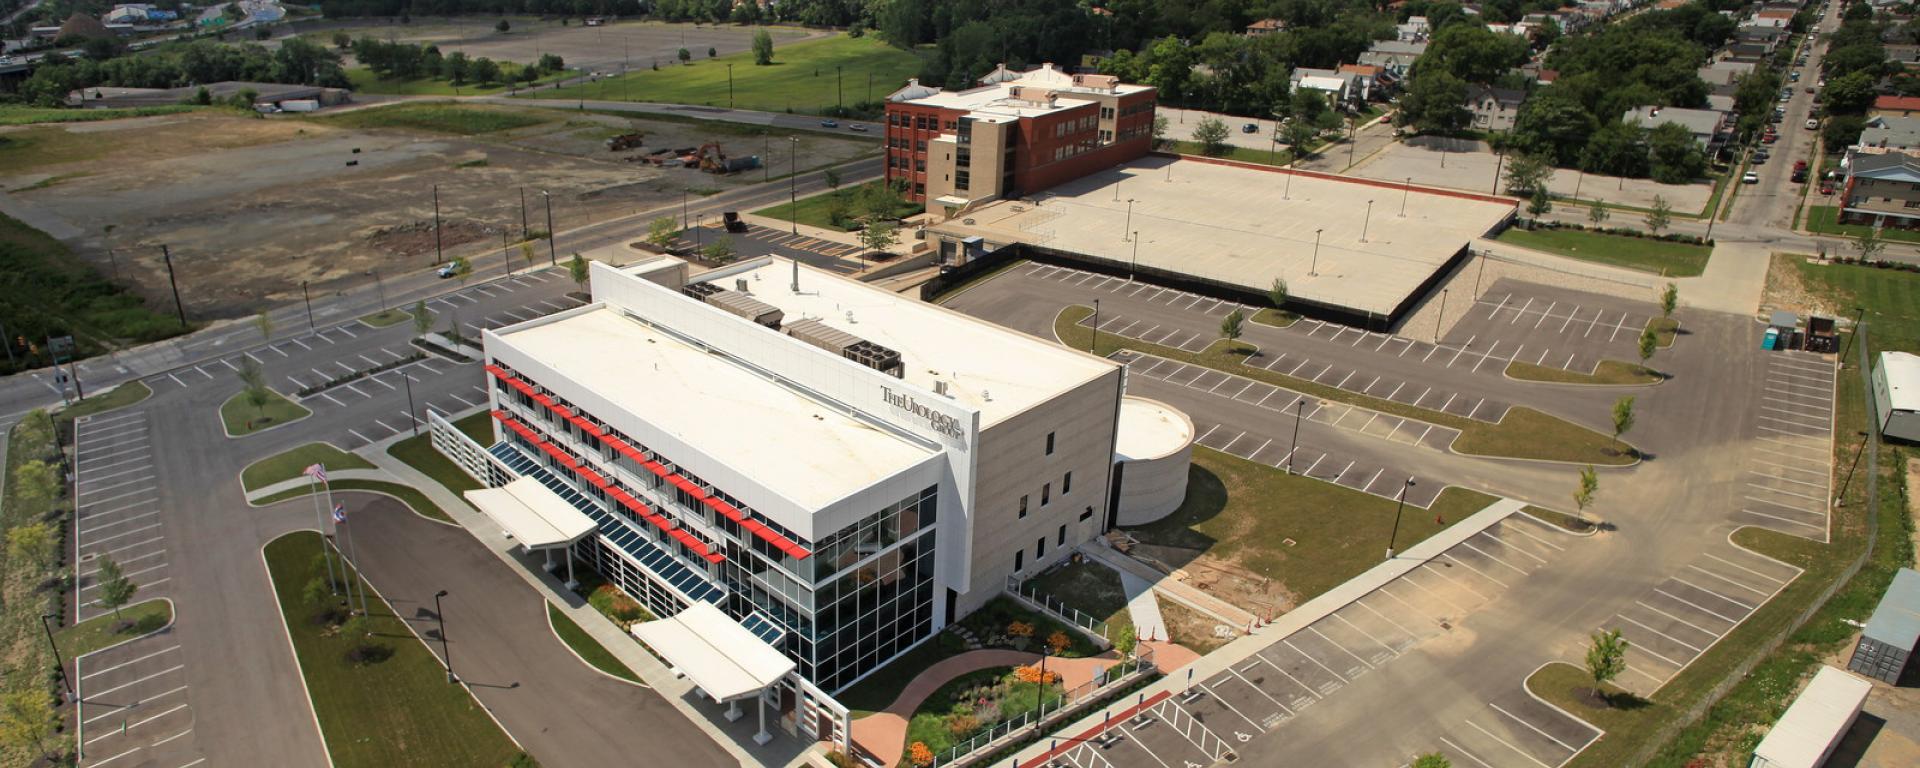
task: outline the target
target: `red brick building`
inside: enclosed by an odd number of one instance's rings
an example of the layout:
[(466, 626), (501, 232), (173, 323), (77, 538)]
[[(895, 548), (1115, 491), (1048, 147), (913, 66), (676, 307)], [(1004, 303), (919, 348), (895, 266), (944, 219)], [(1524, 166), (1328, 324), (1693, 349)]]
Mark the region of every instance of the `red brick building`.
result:
[(981, 87), (955, 92), (919, 85), (916, 79), (888, 97), (885, 137), (887, 149), (886, 180), (903, 184), (910, 199), (927, 204), (929, 211), (956, 211), (973, 202), (1030, 194), (1142, 156), (1149, 152), (1157, 93), (1153, 87), (1120, 83), (1112, 76), (1067, 74), (1050, 65), (1023, 74), (1002, 68), (982, 79)]

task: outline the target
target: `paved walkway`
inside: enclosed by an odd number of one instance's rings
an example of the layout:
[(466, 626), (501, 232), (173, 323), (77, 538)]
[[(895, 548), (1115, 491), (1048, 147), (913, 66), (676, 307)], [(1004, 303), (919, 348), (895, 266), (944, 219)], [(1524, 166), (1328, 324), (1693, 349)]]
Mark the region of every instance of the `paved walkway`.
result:
[(1117, 570), (1123, 590), (1126, 595), (1128, 612), (1136, 631), (1136, 638), (1143, 640), (1167, 640), (1169, 636), (1153, 588), (1153, 583), (1129, 571)]
[[(942, 685), (965, 674), (989, 668), (1033, 664), (1041, 658), (1037, 653), (999, 649), (989, 649), (966, 652), (938, 662), (916, 676), (886, 709), (854, 721), (852, 739), (886, 766), (896, 765), (904, 754), (908, 723), (916, 709)], [(1089, 658), (1052, 658), (1047, 663), (1047, 671), (1061, 674), (1063, 688), (1070, 689), (1091, 681), (1096, 673), (1120, 660), (1111, 653)]]
[[(306, 490), (311, 481), (304, 475), (276, 482), (263, 487), (246, 492), (246, 499), (251, 505), (261, 499), (292, 490)], [(398, 478), (383, 469), (375, 469), (336, 469), (328, 470), (327, 475), (329, 480), (365, 480), (389, 482), (396, 482)]]
[(1243, 628), (1250, 626), (1255, 618), (1253, 614), (1212, 596), (1194, 586), (1174, 579), (1133, 558), (1113, 550), (1102, 539), (1096, 544), (1082, 544), (1078, 551), (1124, 574), (1130, 574), (1149, 583), (1155, 591), (1176, 602), (1204, 613), (1232, 626)]

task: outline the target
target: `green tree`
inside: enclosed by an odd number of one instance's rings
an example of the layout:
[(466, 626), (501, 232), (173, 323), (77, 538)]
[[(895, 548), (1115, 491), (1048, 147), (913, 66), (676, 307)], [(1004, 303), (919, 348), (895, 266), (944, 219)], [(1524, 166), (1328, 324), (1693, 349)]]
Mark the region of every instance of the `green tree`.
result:
[(1594, 632), (1591, 638), (1591, 644), (1585, 659), (1587, 672), (1594, 683), (1594, 695), (1604, 700), (1602, 688), (1605, 684), (1617, 677), (1625, 668), (1625, 655), (1630, 643), (1622, 637), (1618, 629)]
[(1603, 225), (1610, 218), (1610, 213), (1604, 205), (1604, 200), (1597, 198), (1589, 209), (1587, 214), (1587, 218), (1591, 226), (1597, 228)]
[(1551, 157), (1543, 154), (1520, 153), (1508, 156), (1505, 176), (1506, 186), (1508, 194), (1531, 195), (1537, 190), (1545, 190), (1554, 174)]
[(774, 54), (774, 42), (769, 32), (763, 29), (756, 31), (752, 41), (752, 49), (755, 66), (765, 66), (773, 64)]
[(1441, 68), (1417, 68), (1401, 99), (1397, 123), (1427, 133), (1452, 133), (1466, 126), (1471, 114), (1465, 107), (1467, 83)]
[(1311, 156), (1314, 142), (1318, 134), (1318, 129), (1311, 124), (1296, 120), (1285, 125), (1282, 130), (1285, 141), (1291, 149), (1296, 159), (1301, 159)]
[(501, 75), (501, 70), (498, 63), (486, 57), (481, 57), (472, 62), (471, 76), (474, 81), (481, 85), (489, 85), (500, 81)]
[(9, 744), (22, 748), (30, 747), (43, 756), (47, 751), (46, 740), (53, 733), (56, 723), (51, 696), (44, 690), (34, 686), (21, 690), (13, 691), (0, 696), (0, 738)]
[(645, 238), (646, 242), (663, 249), (672, 244), (679, 232), (679, 226), (675, 219), (669, 216), (663, 216), (654, 219), (649, 223), (648, 232)]
[(500, 33), (506, 33), (510, 31), (511, 27), (509, 21), (503, 18), (498, 21), (495, 26), (496, 31)]
[(432, 330), (435, 320), (435, 313), (427, 307), (426, 302), (422, 300), (417, 302), (411, 311), (416, 338), (424, 337)]
[(531, 242), (522, 242), (519, 247), (520, 254), (524, 261), (530, 266), (534, 265), (536, 258), (536, 252)]
[(1559, 90), (1549, 87), (1529, 98), (1522, 104), (1511, 136), (1516, 147), (1530, 153), (1541, 153), (1553, 156), (1555, 164), (1562, 167), (1577, 165), (1581, 151), (1597, 128), (1597, 122), (1587, 107), (1578, 100)]
[(1869, 263), (1877, 261), (1878, 257), (1884, 250), (1886, 245), (1879, 228), (1870, 226), (1864, 230), (1854, 243), (1854, 247), (1858, 253), (1861, 261)]
[(579, 289), (584, 290), (590, 276), (590, 271), (588, 263), (579, 252), (574, 252), (568, 264), (569, 275)]
[(463, 258), (456, 258), (451, 262), (452, 274), (463, 285), (470, 279), (474, 271), (470, 260)]
[(1652, 373), (1652, 369), (1648, 365), (1658, 348), (1658, 334), (1653, 325), (1644, 328), (1637, 341), (1637, 350), (1642, 363), (1641, 367), (1644, 372)]
[(1613, 405), (1611, 413), (1612, 435), (1616, 452), (1621, 450), (1620, 438), (1635, 425), (1635, 416), (1634, 412), (1635, 396), (1623, 396)]
[(257, 414), (264, 416), (264, 406), (271, 401), (272, 395), (266, 384), (265, 376), (259, 364), (250, 357), (244, 357), (236, 374), (243, 384), (242, 393), (245, 401), (256, 407)]
[(1594, 501), (1598, 488), (1597, 474), (1592, 466), (1587, 466), (1580, 472), (1578, 489), (1574, 492), (1573, 496), (1579, 516), (1584, 520), (1585, 511)]
[(1821, 92), (1821, 101), (1830, 114), (1853, 114), (1863, 112), (1872, 104), (1877, 94), (1875, 76), (1866, 71), (1859, 71), (1829, 79), (1827, 84)]
[(274, 323), (270, 315), (265, 311), (258, 312), (253, 321), (254, 325), (261, 335), (263, 342), (269, 341), (274, 328)]
[(1156, 115), (1152, 124), (1152, 143), (1155, 148), (1160, 147), (1166, 141), (1166, 137), (1169, 127), (1169, 120), (1163, 115)]
[(1656, 195), (1653, 199), (1649, 210), (1645, 215), (1645, 224), (1650, 232), (1657, 235), (1671, 223), (1671, 205), (1662, 195)]
[(1203, 154), (1210, 156), (1219, 156), (1225, 154), (1228, 147), (1226, 140), (1229, 135), (1229, 128), (1222, 120), (1209, 117), (1200, 121), (1192, 131), (1192, 139), (1201, 144)]
[(725, 264), (734, 260), (736, 253), (731, 236), (722, 236), (703, 249), (703, 255), (709, 261), (715, 264)]
[(22, 463), (15, 468), (12, 480), (12, 487), (22, 498), (42, 500), (50, 502), (58, 497), (63, 486), (59, 471), (53, 464), (37, 459), (32, 459)]
[(714, 47), (709, 47), (708, 51), (709, 59), (717, 57), (717, 49)]
[(1663, 318), (1670, 318), (1677, 306), (1678, 293), (1676, 284), (1668, 282), (1662, 291), (1660, 299), (1660, 303)]
[(1238, 339), (1242, 336), (1244, 329), (1244, 316), (1241, 310), (1235, 309), (1223, 319), (1220, 327), (1221, 337), (1227, 341), (1227, 348), (1230, 352), (1234, 350)]
[(112, 610), (117, 621), (121, 616), (120, 609), (130, 602), (138, 590), (138, 585), (125, 575), (120, 565), (109, 556), (103, 555), (100, 559), (100, 565), (95, 577), (95, 584), (99, 593), (97, 602), (102, 606)]
[(1535, 187), (1528, 199), (1527, 210), (1529, 215), (1537, 219), (1552, 210), (1551, 197), (1544, 185)]
[(331, 40), (336, 48), (344, 50), (348, 48), (352, 45), (352, 37), (347, 33), (343, 31), (337, 31), (333, 33)]
[(1452, 768), (1451, 762), (1441, 753), (1436, 752), (1421, 755), (1415, 759), (1409, 768)]
[(1475, 24), (1458, 24), (1442, 28), (1433, 35), (1427, 50), (1418, 63), (1418, 67), (1443, 69), (1455, 77), (1471, 83), (1490, 84), (1513, 68), (1525, 63), (1528, 53), (1528, 40), (1517, 36), (1492, 32), (1486, 26)]
[(1649, 131), (1647, 140), (1651, 158), (1651, 176), (1656, 181), (1669, 184), (1687, 184), (1704, 175), (1706, 168), (1705, 156), (1689, 130), (1676, 123), (1663, 123)]
[(864, 247), (873, 252), (884, 253), (898, 242), (897, 229), (892, 222), (873, 217), (869, 217), (865, 226), (859, 234), (858, 238)]
[(7, 533), (7, 546), (8, 556), (11, 561), (31, 563), (37, 566), (46, 564), (53, 545), (53, 530), (46, 522), (35, 522), (16, 526)]
[(837, 191), (842, 182), (842, 176), (836, 168), (829, 167), (823, 170), (823, 180), (831, 190)]
[(1286, 281), (1280, 278), (1275, 278), (1268, 291), (1267, 295), (1273, 308), (1277, 310), (1283, 307), (1289, 296), (1289, 290)]
[(680, 48), (677, 52), (677, 59), (684, 64), (690, 62), (691, 58), (691, 54), (689, 50), (685, 48)]
[(470, 71), (471, 61), (464, 52), (456, 51), (445, 56), (442, 61), (442, 74), (452, 85), (457, 86), (465, 84)]

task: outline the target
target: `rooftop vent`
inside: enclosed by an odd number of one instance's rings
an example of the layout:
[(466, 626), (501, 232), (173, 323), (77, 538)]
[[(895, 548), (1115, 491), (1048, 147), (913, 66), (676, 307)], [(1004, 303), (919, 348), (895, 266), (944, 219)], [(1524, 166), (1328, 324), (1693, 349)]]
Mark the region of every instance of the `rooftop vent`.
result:
[(682, 289), (683, 294), (735, 315), (770, 328), (780, 329), (784, 315), (783, 311), (740, 291), (733, 291), (708, 283), (690, 283)]
[(786, 326), (784, 330), (789, 336), (866, 366), (892, 375), (898, 378), (904, 376), (904, 367), (898, 352), (825, 324), (816, 319), (802, 319)]

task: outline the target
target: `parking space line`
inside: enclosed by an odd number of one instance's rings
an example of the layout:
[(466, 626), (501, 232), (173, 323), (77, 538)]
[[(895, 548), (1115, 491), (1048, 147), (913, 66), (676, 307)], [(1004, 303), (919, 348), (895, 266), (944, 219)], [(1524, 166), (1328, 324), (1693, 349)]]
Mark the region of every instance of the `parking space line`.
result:
[(180, 645), (176, 644), (166, 648), (148, 653), (138, 657), (101, 669), (81, 675), (82, 680), (90, 679), (130, 665), (145, 661), (166, 653), (180, 649)]
[(1734, 599), (1718, 592), (1703, 587), (1678, 576), (1678, 575), (1668, 577), (1672, 580), (1727, 601), (1743, 608), (1750, 615), (1757, 605)]
[(119, 494), (102, 499), (95, 499), (84, 502), (84, 504), (93, 505), (124, 498), (156, 489), (156, 486), (147, 486), (147, 487)]
[[(1504, 587), (1510, 586), (1508, 584), (1492, 577), (1479, 569), (1454, 557), (1448, 552), (1442, 552), (1439, 556), (1460, 565), (1489, 580)], [(1524, 571), (1521, 571), (1522, 575), (1526, 575)]]
[(1553, 768), (1532, 755), (1475, 723), (1471, 720), (1465, 720), (1466, 724), (1472, 727), (1524, 757), (1543, 768)]
[[(1483, 602), (1492, 598), (1487, 595), (1482, 593), (1463, 582), (1448, 575), (1436, 568), (1432, 568), (1432, 561), (1430, 561), (1415, 569), (1431, 574), (1456, 585), (1480, 598)], [(1421, 586), (1416, 582), (1408, 582), (1413, 583), (1417, 586)], [(1409, 575), (1413, 572), (1409, 571)], [(1431, 592), (1433, 590), (1427, 589)]]
[(1470, 540), (1462, 540), (1460, 544), (1488, 558), (1493, 561), (1514, 571), (1522, 576), (1528, 575), (1528, 572), (1515, 566), (1476, 547), (1471, 544)]
[(90, 696), (96, 698), (107, 695), (143, 682), (177, 671), (183, 670), (185, 665), (179, 664), (105, 690), (90, 692)]
[(1547, 563), (1547, 560), (1522, 547), (1516, 546), (1502, 540), (1488, 532), (1491, 529), (1484, 529), (1475, 535), (1478, 536), (1484, 536), (1495, 543), (1507, 549), (1510, 549), (1534, 560), (1543, 565)]
[(1768, 518), (1790, 524), (1816, 530), (1825, 530), (1824, 526), (1812, 524), (1807, 522), (1756, 511), (1750, 509), (1742, 508), (1741, 511), (1745, 513)]
[(1700, 605), (1694, 602), (1687, 600), (1658, 587), (1654, 587), (1654, 591), (1659, 594), (1663, 595), (1720, 619), (1736, 624), (1740, 623), (1743, 620), (1729, 617)]
[[(1637, 626), (1651, 633), (1671, 641), (1694, 652), (1696, 656), (1704, 651), (1700, 648), (1658, 630), (1623, 613), (1616, 613), (1615, 618), (1621, 619)], [(1639, 649), (1664, 660), (1665, 657), (1646, 649), (1644, 644), (1638, 644)], [(1686, 665), (1676, 663), (1676, 666), (1684, 667)]]
[(1442, 735), (1439, 740), (1449, 746), (1454, 750), (1467, 757), (1484, 768), (1495, 768), (1493, 766), (1473, 753), (1461, 747)]
[(1397, 655), (1398, 653), (1394, 648), (1343, 617), (1336, 611), (1330, 615), (1351, 628), (1355, 631), (1371, 640), (1385, 649), (1390, 653)]
[(347, 429), (348, 432), (361, 440), (365, 443), (371, 444), (373, 441), (365, 436), (352, 429)]
[(1721, 636), (1721, 633), (1706, 629), (1685, 619), (1642, 601), (1636, 599), (1634, 602), (1641, 607), (1701, 632), (1717, 638)]
[(149, 545), (164, 540), (165, 536), (157, 536), (147, 539), (115, 548), (91, 553), (95, 555), (113, 555), (117, 553)]
[(1283, 639), (1281, 642), (1296, 652), (1338, 679), (1343, 683), (1348, 681), (1346, 677), (1340, 675), (1313, 656), (1303, 651), (1291, 643), (1290, 639)]
[(135, 746), (129, 750), (101, 760), (95, 761), (90, 765), (97, 766), (104, 765), (141, 750), (141, 746)]
[[(150, 582), (146, 582), (138, 585), (143, 588), (151, 588), (168, 582), (172, 579), (169, 577), (154, 580)], [(100, 605), (103, 599), (96, 599), (85, 603), (83, 607), (90, 607)]]
[(1704, 569), (1689, 563), (1686, 567), (1695, 570), (1742, 589), (1764, 597), (1762, 598), (1770, 597), (1770, 593), (1752, 587), (1736, 581), (1722, 575)]
[(1776, 585), (1784, 585), (1789, 580), (1784, 580), (1772, 577), (1751, 568), (1746, 567), (1709, 553), (1702, 553), (1707, 557), (1723, 563), (1730, 566), (1749, 573), (1773, 583)]

